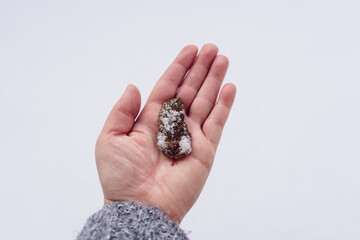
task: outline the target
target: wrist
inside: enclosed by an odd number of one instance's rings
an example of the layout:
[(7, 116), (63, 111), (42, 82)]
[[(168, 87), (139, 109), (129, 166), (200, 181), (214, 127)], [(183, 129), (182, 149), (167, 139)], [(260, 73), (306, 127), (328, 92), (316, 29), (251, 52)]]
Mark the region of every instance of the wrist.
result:
[(156, 206), (154, 206), (143, 203), (137, 201), (129, 200), (120, 200), (114, 201), (116, 200), (111, 200), (104, 198), (104, 207), (112, 203), (124, 201), (125, 202), (135, 203), (140, 205), (152, 207), (157, 209), (166, 215), (167, 218), (172, 221), (178, 226), (180, 225), (184, 216), (180, 217), (175, 211), (167, 210), (165, 210)]

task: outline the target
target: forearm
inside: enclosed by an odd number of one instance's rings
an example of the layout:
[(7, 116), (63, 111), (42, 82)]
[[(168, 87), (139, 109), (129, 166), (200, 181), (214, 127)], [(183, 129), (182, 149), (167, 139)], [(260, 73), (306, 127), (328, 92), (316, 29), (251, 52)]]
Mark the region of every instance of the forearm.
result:
[(120, 202), (110, 203), (89, 218), (82, 231), (77, 238), (79, 240), (88, 239), (159, 239), (188, 239), (184, 231), (180, 228), (172, 221), (165, 216), (165, 214), (156, 208), (137, 204), (130, 202), (122, 201)]

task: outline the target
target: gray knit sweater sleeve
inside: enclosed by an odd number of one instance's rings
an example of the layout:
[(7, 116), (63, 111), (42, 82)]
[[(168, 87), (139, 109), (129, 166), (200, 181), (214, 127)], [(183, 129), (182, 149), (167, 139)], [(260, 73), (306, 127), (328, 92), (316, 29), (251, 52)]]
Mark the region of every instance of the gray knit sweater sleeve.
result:
[(77, 240), (100, 240), (137, 239), (188, 239), (184, 231), (178, 227), (175, 223), (166, 217), (165, 214), (156, 208), (147, 206), (140, 205), (130, 202), (122, 201), (109, 204), (89, 218), (86, 223), (83, 229), (77, 238)]

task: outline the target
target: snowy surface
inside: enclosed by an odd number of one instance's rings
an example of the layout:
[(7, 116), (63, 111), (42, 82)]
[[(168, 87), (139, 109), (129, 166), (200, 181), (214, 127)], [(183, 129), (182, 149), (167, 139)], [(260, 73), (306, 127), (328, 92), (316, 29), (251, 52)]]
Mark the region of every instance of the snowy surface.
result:
[(191, 144), (191, 140), (189, 136), (182, 136), (182, 137), (179, 143), (180, 149), (180, 153), (182, 154), (186, 154), (191, 152), (192, 151)]
[(167, 144), (166, 141), (167, 137), (164, 133), (160, 132), (159, 132), (157, 136), (157, 146), (161, 149), (165, 149), (167, 148)]
[(180, 114), (184, 114), (184, 111), (180, 112), (175, 110), (172, 110), (169, 104), (165, 104), (161, 111), (160, 116), (161, 114), (160, 120), (163, 124), (163, 126), (165, 129), (165, 131), (171, 133), (172, 136), (174, 136), (176, 128), (181, 122)]

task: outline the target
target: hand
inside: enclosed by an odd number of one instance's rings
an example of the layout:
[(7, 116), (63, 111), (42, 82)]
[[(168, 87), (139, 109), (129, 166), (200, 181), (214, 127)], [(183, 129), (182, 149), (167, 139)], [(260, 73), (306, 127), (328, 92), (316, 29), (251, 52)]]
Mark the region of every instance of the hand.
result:
[[(126, 200), (156, 207), (162, 210), (167, 216), (178, 224), (196, 201), (203, 187), (211, 169), (221, 134), (235, 97), (236, 89), (233, 84), (226, 84), (222, 89), (218, 101), (216, 102), (218, 94), (228, 67), (228, 60), (225, 56), (217, 55), (218, 49), (214, 44), (207, 44), (201, 50), (197, 57), (197, 47), (192, 45), (187, 46), (182, 50), (157, 83), (137, 120), (135, 121), (140, 109), (141, 101), (139, 90), (133, 85), (129, 85), (110, 113), (96, 144), (96, 162), (103, 191), (105, 204), (115, 201)], [(172, 165), (172, 160), (163, 155), (157, 147), (156, 138), (158, 130), (158, 114), (163, 102), (176, 96), (182, 98), (187, 115), (185, 120), (192, 135), (192, 150), (191, 154)]]

